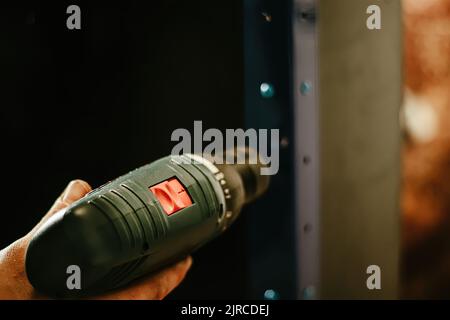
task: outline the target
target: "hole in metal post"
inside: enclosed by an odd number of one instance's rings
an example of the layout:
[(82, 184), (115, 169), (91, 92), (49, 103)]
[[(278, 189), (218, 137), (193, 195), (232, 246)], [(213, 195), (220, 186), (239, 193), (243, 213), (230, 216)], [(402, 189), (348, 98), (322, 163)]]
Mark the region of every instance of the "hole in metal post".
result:
[(312, 159), (308, 156), (304, 156), (303, 159), (303, 164), (307, 165), (310, 164), (311, 160)]
[(306, 223), (303, 227), (303, 231), (306, 233), (308, 233), (312, 231), (312, 225), (308, 223)]

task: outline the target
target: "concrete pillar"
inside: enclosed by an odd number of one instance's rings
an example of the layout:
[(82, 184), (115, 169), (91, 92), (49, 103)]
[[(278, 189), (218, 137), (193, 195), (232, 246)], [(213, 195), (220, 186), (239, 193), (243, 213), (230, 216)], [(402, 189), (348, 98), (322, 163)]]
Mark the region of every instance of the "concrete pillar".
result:
[[(319, 75), (320, 180), (320, 298), (396, 298), (398, 290), (400, 149), (399, 108), (401, 104), (402, 84), (402, 40), (401, 5), (400, 0), (321, 0), (319, 7), (320, 52)], [(366, 26), (367, 7), (373, 3), (381, 7), (382, 30), (368, 30)], [(381, 290), (368, 290), (366, 283), (368, 276), (365, 271), (369, 265), (378, 265), (381, 269)]]

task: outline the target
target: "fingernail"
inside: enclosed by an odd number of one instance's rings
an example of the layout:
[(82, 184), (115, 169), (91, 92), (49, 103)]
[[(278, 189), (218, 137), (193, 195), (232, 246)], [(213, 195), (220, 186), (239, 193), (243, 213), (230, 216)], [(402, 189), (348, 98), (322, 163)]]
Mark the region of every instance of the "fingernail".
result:
[(78, 187), (80, 182), (76, 180), (74, 180), (69, 183), (63, 193), (62, 199), (64, 203), (65, 202), (69, 201), (70, 198), (72, 193), (76, 192), (75, 191)]
[(190, 256), (188, 256), (185, 261), (185, 262), (189, 268), (192, 267), (193, 261), (192, 257)]

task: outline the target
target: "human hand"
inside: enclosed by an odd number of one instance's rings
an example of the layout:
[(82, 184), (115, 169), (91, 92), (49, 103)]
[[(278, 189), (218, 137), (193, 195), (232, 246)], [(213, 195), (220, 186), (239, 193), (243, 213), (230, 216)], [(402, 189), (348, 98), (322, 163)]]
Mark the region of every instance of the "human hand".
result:
[[(18, 299), (22, 300), (33, 299), (46, 299), (47, 297), (38, 293), (29, 282), (25, 270), (25, 255), (28, 245), (34, 234), (40, 227), (44, 223), (55, 213), (81, 198), (91, 190), (89, 184), (81, 180), (73, 180), (66, 188), (48, 212), (43, 218), (30, 232), (7, 247), (0, 252), (0, 299)], [(90, 297), (92, 299), (129, 300), (145, 300), (162, 299), (176, 287), (177, 287), (184, 278), (192, 263), (192, 259), (189, 257), (171, 266), (166, 268), (159, 272), (143, 278), (139, 279), (127, 286), (95, 297)]]

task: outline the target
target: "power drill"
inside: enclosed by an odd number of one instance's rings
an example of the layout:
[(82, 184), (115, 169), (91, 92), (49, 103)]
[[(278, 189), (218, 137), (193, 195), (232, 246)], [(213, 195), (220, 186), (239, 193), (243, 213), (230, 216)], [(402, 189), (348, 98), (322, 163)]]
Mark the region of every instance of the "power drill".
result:
[[(252, 201), (265, 192), (269, 183), (269, 177), (260, 174), (261, 161), (248, 161), (249, 149), (233, 151), (237, 154), (244, 151), (246, 162), (239, 164), (216, 164), (214, 160), (192, 154), (165, 157), (128, 173), (90, 192), (84, 197), (52, 216), (34, 235), (27, 249), (25, 262), (28, 279), (38, 292), (57, 298), (75, 298), (97, 294), (120, 287), (141, 276), (158, 270), (185, 257), (227, 229), (238, 216), (243, 205)], [(80, 285), (78, 289), (67, 286), (68, 270), (74, 266), (80, 269)]]

